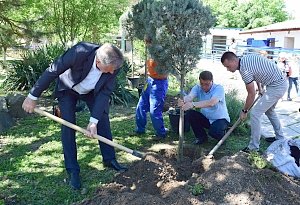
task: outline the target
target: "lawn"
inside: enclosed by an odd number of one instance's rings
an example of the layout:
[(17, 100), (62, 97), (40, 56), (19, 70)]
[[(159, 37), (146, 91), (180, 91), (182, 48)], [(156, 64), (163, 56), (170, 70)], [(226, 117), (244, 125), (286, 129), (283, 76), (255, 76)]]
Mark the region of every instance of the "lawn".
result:
[[(35, 114), (19, 121), (16, 125), (4, 133), (0, 134), (0, 204), (70, 204), (93, 196), (96, 190), (104, 184), (111, 182), (117, 173), (112, 170), (103, 168), (102, 162), (102, 158), (100, 154), (97, 141), (89, 139), (80, 134), (77, 135), (78, 153), (78, 158), (81, 168), (81, 175), (83, 187), (80, 191), (73, 191), (66, 183), (67, 174), (64, 169), (62, 149), (60, 138), (60, 125), (53, 121), (44, 117)], [(134, 135), (134, 130), (135, 124), (134, 117), (135, 103), (127, 107), (117, 106), (112, 106), (110, 111), (111, 127), (115, 142), (134, 150), (147, 152), (147, 149), (152, 146), (155, 142), (151, 140), (154, 133), (151, 123), (148, 123), (148, 128), (146, 134), (139, 136)], [(249, 138), (249, 134), (245, 133), (234, 132), (228, 139), (225, 144), (220, 147), (215, 154), (216, 158), (226, 155), (231, 155), (247, 145)], [(129, 166), (133, 161), (138, 159), (132, 155), (116, 149), (118, 161)], [(85, 128), (89, 117), (87, 112), (82, 112), (78, 114), (78, 125)], [(203, 149), (207, 151), (211, 150), (217, 142), (210, 138), (209, 142), (202, 146), (195, 146), (195, 150), (199, 149)], [(171, 132), (167, 139), (166, 143), (177, 143), (178, 135)], [(185, 144), (191, 144), (193, 140), (193, 134), (191, 131), (185, 135)], [(166, 126), (170, 128), (169, 120), (166, 112), (164, 115)], [(262, 144), (263, 150), (266, 144)]]

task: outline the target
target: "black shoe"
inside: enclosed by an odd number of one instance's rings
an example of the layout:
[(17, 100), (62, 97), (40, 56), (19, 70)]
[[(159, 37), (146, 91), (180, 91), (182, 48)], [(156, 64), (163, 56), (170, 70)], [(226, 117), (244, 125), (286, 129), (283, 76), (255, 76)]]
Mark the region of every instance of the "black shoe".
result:
[(287, 100), (288, 101), (292, 101), (292, 99), (288, 97)]
[(165, 128), (165, 134), (157, 134), (155, 135), (155, 139), (159, 140), (164, 139), (166, 138), (169, 132), (169, 129)]
[(200, 145), (205, 143), (209, 140), (206, 138), (203, 139), (199, 140), (201, 139), (197, 139), (192, 143), (195, 145)]
[(246, 153), (256, 152), (260, 154), (261, 154), (263, 153), (259, 150), (252, 150), (247, 147), (244, 148), (240, 151), (242, 151)]
[(110, 161), (104, 161), (103, 163), (104, 167), (107, 167), (112, 168), (117, 171), (120, 172), (124, 172), (128, 170), (128, 168), (121, 165), (115, 160), (117, 159), (114, 159)]
[(269, 138), (265, 138), (265, 142), (266, 141), (271, 143), (277, 140), (275, 137), (267, 137)]
[(153, 141), (158, 141), (156, 142), (163, 141), (167, 138), (166, 137), (165, 135), (163, 136), (155, 135), (154, 137), (153, 135)]
[(138, 136), (143, 135), (146, 133), (144, 132), (134, 131), (134, 132), (129, 134), (129, 136)]
[(137, 135), (141, 135), (145, 134), (145, 130), (144, 132), (139, 131), (135, 131), (136, 136)]
[(69, 185), (70, 185), (72, 189), (77, 190), (79, 190), (81, 187), (81, 185), (79, 173), (75, 172), (76, 173), (68, 173), (69, 175)]
[(247, 147), (246, 147), (241, 150), (241, 151), (246, 153), (250, 153), (252, 151)]

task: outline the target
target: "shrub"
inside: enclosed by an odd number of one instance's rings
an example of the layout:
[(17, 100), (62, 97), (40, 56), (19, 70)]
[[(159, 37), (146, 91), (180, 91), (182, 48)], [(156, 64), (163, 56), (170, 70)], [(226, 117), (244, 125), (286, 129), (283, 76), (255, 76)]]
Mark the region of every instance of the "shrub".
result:
[(239, 92), (235, 89), (232, 89), (225, 95), (227, 107), (229, 115), (231, 119), (231, 122), (236, 122), (239, 117), (239, 115), (243, 105), (243, 102), (236, 97), (238, 93)]
[[(15, 90), (24, 91), (30, 89), (34, 84), (42, 73), (49, 65), (54, 59), (61, 55), (64, 51), (64, 47), (60, 45), (47, 45), (40, 48), (34, 51), (30, 50), (25, 51), (21, 58), (24, 60), (19, 60), (11, 61), (8, 65), (8, 70), (7, 77), (2, 85), (5, 89), (10, 90)], [(54, 86), (52, 85), (49, 90), (53, 90)]]
[[(228, 112), (231, 120), (231, 123), (229, 124), (233, 125), (238, 119), (240, 114), (240, 112), (243, 106), (243, 102), (236, 97), (238, 92), (236, 89), (232, 89), (234, 90), (231, 90), (225, 95)], [(234, 132), (243, 135), (247, 134), (249, 131), (249, 130), (246, 123), (242, 123), (236, 128)]]
[(123, 65), (118, 75), (117, 76), (116, 86), (115, 90), (112, 94), (111, 99), (111, 103), (114, 104), (121, 104), (127, 106), (129, 102), (137, 98), (132, 94), (130, 93), (128, 89), (125, 88), (128, 83), (127, 80), (127, 74), (130, 70), (132, 65), (126, 60)]

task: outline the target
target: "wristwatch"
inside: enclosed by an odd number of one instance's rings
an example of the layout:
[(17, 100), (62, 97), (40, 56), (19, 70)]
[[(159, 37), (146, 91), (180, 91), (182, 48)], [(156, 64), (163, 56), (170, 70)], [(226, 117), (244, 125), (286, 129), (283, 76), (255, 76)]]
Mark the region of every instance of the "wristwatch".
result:
[(247, 113), (248, 111), (249, 110), (242, 109), (243, 114), (244, 113)]
[(192, 104), (194, 109), (196, 107), (193, 101)]

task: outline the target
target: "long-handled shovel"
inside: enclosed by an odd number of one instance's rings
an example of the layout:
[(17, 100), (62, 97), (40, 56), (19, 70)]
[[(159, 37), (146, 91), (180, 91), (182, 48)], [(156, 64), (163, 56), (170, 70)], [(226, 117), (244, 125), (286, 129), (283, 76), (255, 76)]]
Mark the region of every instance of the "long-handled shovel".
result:
[[(47, 117), (57, 122), (66, 126), (82, 133), (86, 135), (90, 133), (85, 129), (82, 128), (67, 121), (51, 114), (38, 108), (34, 108), (34, 111), (39, 114)], [(118, 144), (99, 135), (93, 135), (93, 137), (101, 141), (102, 142), (114, 147), (115, 147), (128, 153), (132, 154), (132, 155), (142, 159), (143, 158), (145, 157), (145, 154), (128, 148)]]
[[(232, 132), (239, 124), (241, 122), (241, 118), (239, 117), (237, 121), (234, 124), (226, 133), (222, 138), (209, 153), (206, 157), (207, 158), (213, 158), (213, 155), (215, 152), (223, 143), (229, 136)], [(250, 107), (249, 110), (250, 110), (259, 99), (261, 95), (258, 95), (258, 96), (254, 101)]]

